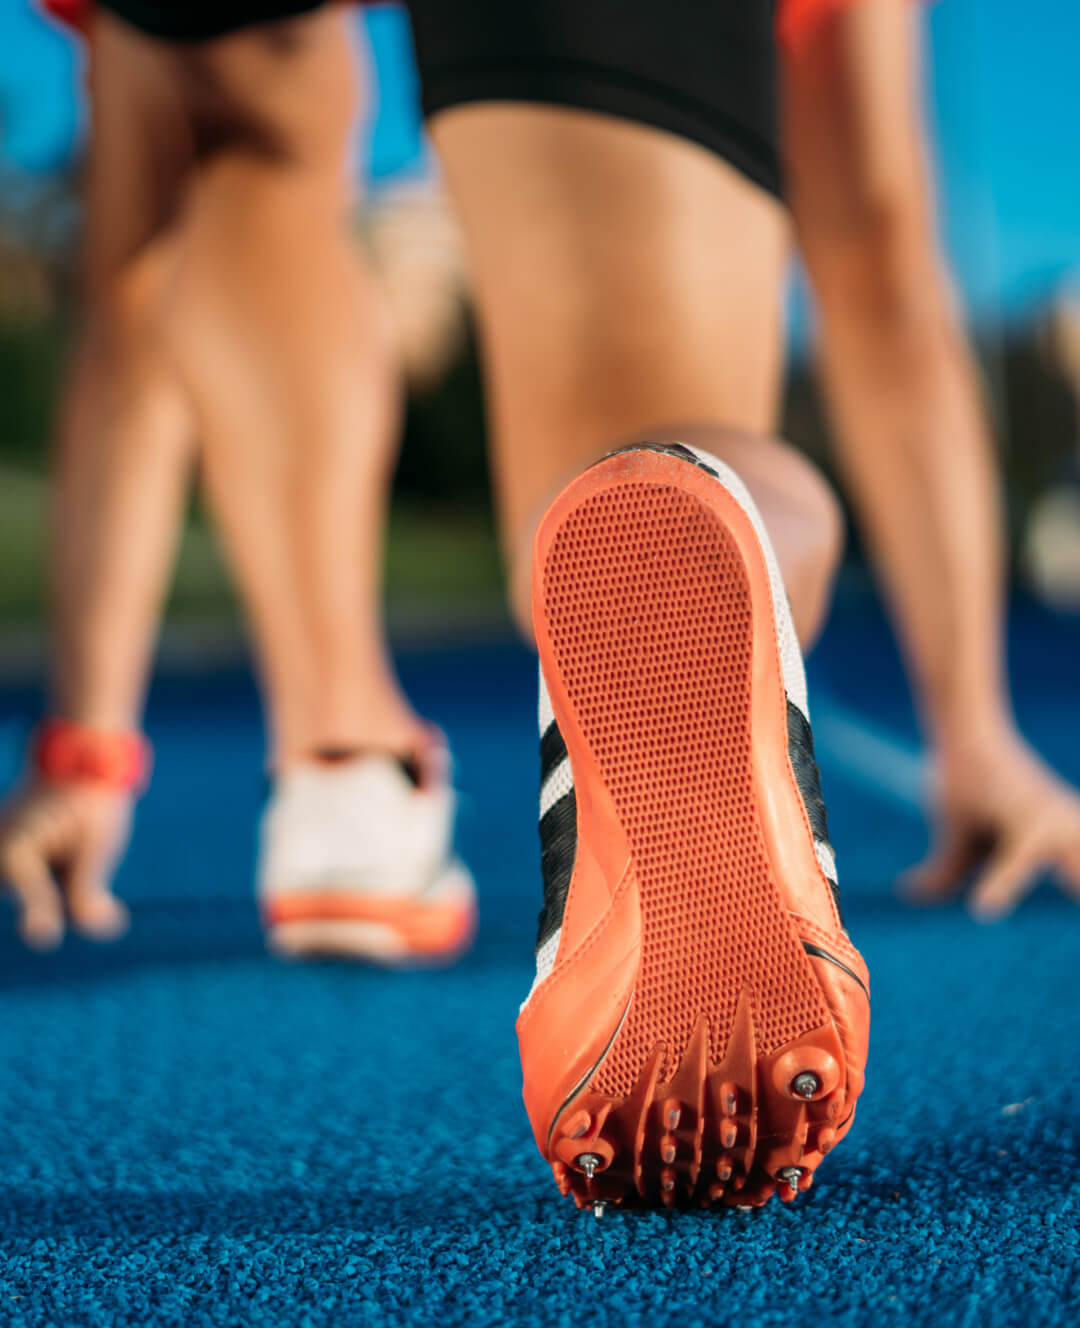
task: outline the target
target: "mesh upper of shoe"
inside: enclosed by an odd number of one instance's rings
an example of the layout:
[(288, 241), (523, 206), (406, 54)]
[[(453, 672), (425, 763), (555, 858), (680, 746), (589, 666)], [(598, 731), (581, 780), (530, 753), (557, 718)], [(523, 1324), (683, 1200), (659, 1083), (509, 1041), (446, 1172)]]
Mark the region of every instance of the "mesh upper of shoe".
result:
[(383, 896), (414, 895), (427, 889), (451, 859), (455, 796), (447, 783), (420, 790), (392, 757), (369, 755), (339, 764), (301, 763), (278, 776), (260, 826), (258, 884), (262, 896), (300, 890), (345, 890)]

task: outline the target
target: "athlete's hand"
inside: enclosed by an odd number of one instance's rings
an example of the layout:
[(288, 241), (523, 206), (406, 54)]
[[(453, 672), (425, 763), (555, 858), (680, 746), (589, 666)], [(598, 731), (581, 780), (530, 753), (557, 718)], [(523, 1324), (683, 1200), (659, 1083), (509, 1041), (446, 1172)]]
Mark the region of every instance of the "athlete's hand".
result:
[(111, 891), (112, 876), (130, 838), (134, 799), (129, 792), (78, 784), (33, 782), (17, 792), (0, 811), (0, 881), (12, 891), (19, 914), (19, 931), (26, 944), (40, 951), (55, 948), (62, 940), (67, 922), (84, 935), (99, 940), (111, 940), (127, 930), (128, 912)]
[(909, 893), (917, 899), (937, 900), (955, 893), (971, 875), (968, 904), (975, 915), (988, 921), (1009, 914), (1043, 876), (1050, 873), (1062, 889), (1080, 900), (1080, 795), (1052, 771), (1016, 733), (1001, 738), (962, 755), (943, 753), (937, 810), (938, 842), (928, 858), (905, 878)]

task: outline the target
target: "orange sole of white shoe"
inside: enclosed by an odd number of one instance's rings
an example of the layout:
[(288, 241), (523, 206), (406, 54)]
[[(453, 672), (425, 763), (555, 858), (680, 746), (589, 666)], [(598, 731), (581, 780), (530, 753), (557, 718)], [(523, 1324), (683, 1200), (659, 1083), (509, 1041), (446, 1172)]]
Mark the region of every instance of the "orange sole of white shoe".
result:
[[(758, 1206), (776, 1192), (788, 1200), (811, 1185), (817, 1164), (850, 1126), (863, 1065), (845, 1065), (845, 1047), (865, 1036), (838, 1036), (812, 951), (792, 918), (789, 882), (795, 872), (824, 892), (801, 802), (803, 832), (794, 835), (774, 805), (793, 795), (787, 749), (786, 701), (765, 558), (747, 513), (722, 486), (683, 461), (643, 450), (602, 461), (568, 487), (545, 516), (536, 539), (533, 614), (542, 667), (578, 789), (579, 857), (591, 800), (609, 799), (625, 833), (639, 896), (640, 958), (631, 996), (617, 1025), (597, 1032), (605, 1053), (564, 1103), (529, 1103), (531, 1115), (551, 1119), (545, 1151), (560, 1189), (580, 1205)], [(847, 939), (845, 972), (865, 990), (865, 969)], [(783, 769), (789, 778), (784, 788), (766, 772)]]
[(279, 895), (262, 903), (262, 915), (269, 947), (279, 954), (300, 958), (322, 956), (362, 959), (393, 965), (406, 963), (441, 964), (453, 962), (468, 950), (476, 930), (476, 909), (471, 899), (456, 898), (430, 903), (419, 900), (385, 900), (330, 891), (320, 894), (306, 892)]

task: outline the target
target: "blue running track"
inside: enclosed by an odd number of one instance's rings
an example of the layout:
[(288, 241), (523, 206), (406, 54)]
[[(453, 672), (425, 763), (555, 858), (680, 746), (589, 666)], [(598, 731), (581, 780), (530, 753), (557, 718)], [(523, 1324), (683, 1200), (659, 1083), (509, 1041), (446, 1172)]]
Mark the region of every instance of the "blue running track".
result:
[[(957, 908), (917, 912), (895, 899), (892, 877), (925, 847), (925, 830), (907, 798), (914, 730), (891, 647), (874, 608), (857, 598), (842, 602), (811, 673), (824, 732), (822, 764), (849, 925), (872, 966), (874, 1010), (869, 1083), (852, 1136), (824, 1165), (809, 1196), (750, 1215), (607, 1215), (599, 1222), (560, 1199), (534, 1148), (520, 1101), (513, 1018), (530, 980), (536, 884), (534, 667), (524, 651), (501, 646), (406, 657), (401, 666), (415, 701), (449, 730), (465, 796), (459, 838), (482, 888), (482, 929), (474, 953), (449, 973), (390, 974), (332, 965), (288, 966), (264, 957), (251, 899), (252, 833), (260, 800), (261, 727), (250, 682), (239, 677), (160, 684), (149, 711), (159, 766), (120, 885), (136, 914), (132, 936), (109, 950), (70, 941), (51, 958), (24, 955), (0, 916), (0, 1325), (23, 1328), (141, 1325), (554, 1325), (1025, 1325), (1080, 1323), (1080, 911), (1044, 887), (1011, 923), (983, 928)], [(1014, 664), (1022, 721), (1064, 773), (1080, 780), (1080, 627), (1020, 605), (1014, 613)], [(0, 693), (0, 775), (11, 775), (33, 696)], [(843, 746), (854, 714), (879, 744), (864, 781)]]

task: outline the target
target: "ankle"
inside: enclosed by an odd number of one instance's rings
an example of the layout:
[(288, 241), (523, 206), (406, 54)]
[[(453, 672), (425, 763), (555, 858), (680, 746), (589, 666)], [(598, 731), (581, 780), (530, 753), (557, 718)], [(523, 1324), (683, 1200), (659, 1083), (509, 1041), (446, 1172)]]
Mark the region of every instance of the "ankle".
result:
[(377, 708), (364, 707), (305, 722), (296, 722), (279, 727), (274, 740), (272, 763), (276, 769), (312, 760), (321, 753), (363, 753), (378, 752), (407, 757), (430, 741), (428, 725), (404, 703), (382, 705)]

